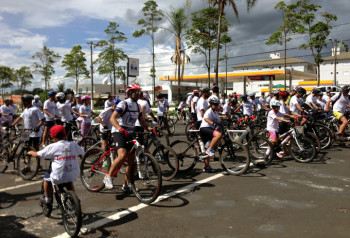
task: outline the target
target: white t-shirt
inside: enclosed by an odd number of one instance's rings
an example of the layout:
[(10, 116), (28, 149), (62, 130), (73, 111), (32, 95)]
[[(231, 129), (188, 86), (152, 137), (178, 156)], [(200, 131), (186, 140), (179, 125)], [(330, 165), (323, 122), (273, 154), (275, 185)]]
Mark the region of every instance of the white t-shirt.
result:
[(232, 108), (229, 104), (225, 104), (223, 107), (223, 114), (231, 115), (232, 113), (231, 112)]
[(42, 107), (43, 107), (43, 105), (41, 101), (39, 99), (37, 103), (35, 100), (32, 100), (32, 105), (35, 107), (39, 107), (37, 108)]
[[(24, 128), (27, 129), (33, 129), (38, 126), (38, 125), (40, 122), (44, 117), (43, 113), (36, 107), (32, 107), (30, 108), (25, 108), (23, 112), (20, 116), (23, 119), (24, 123)], [(41, 131), (37, 132), (32, 132), (30, 135), (30, 137), (41, 137)]]
[(105, 109), (113, 106), (113, 101), (106, 100), (104, 106)]
[(19, 108), (14, 104), (12, 105), (11, 105), (16, 113), (18, 112)]
[[(3, 105), (2, 107), (1, 105), (0, 111), (1, 113), (10, 114), (15, 114), (15, 112), (12, 106), (10, 104), (9, 106)], [(9, 116), (4, 116), (2, 117), (6, 120), (4, 121), (10, 121), (10, 123), (13, 119), (13, 116), (11, 115), (7, 115)]]
[[(51, 115), (55, 116), (59, 116), (58, 109), (57, 110), (57, 105), (53, 102), (49, 100), (47, 100), (44, 102), (44, 106), (43, 109), (48, 111)], [(44, 114), (47, 122), (48, 121), (54, 121), (54, 118), (53, 118), (49, 116), (45, 113)]]
[(269, 105), (270, 103), (273, 98), (272, 96), (272, 99), (269, 95), (269, 97), (267, 97), (266, 101)]
[[(113, 113), (113, 109), (112, 111), (111, 108), (107, 108), (105, 109), (101, 112), (99, 116), (103, 122), (108, 128), (109, 129), (113, 128), (112, 127), (112, 123), (111, 125), (110, 119)], [(103, 132), (104, 127), (103, 127), (101, 123), (100, 126), (100, 132)]]
[[(146, 107), (145, 108), (145, 113), (146, 115), (151, 112), (151, 109), (147, 101), (146, 100), (142, 100), (140, 99), (136, 102), (140, 105), (141, 111), (142, 113), (142, 106)], [(135, 124), (135, 126), (137, 126), (141, 127), (141, 125), (139, 120), (138, 118)]]
[[(337, 111), (342, 113), (344, 114), (346, 110), (348, 104), (349, 106), (350, 104), (349, 96), (347, 96), (345, 97), (342, 93), (340, 97), (333, 106), (333, 111)], [(333, 103), (339, 96), (340, 95), (335, 95), (332, 98)]]
[[(285, 103), (285, 101), (284, 103), (281, 99), (280, 102), (281, 104), (279, 112), (285, 115), (285, 114), (289, 115), (290, 113), (289, 109), (288, 108)], [(285, 120), (289, 119), (288, 117), (284, 116), (283, 119), (287, 119)]]
[(293, 113), (301, 114), (301, 112), (296, 106), (296, 104), (299, 104), (301, 107), (304, 103), (304, 101), (300, 98), (299, 98), (295, 95), (291, 98), (290, 103), (290, 111), (295, 112)]
[(267, 103), (267, 102), (266, 98), (260, 97), (259, 100), (261, 103), (262, 104), (266, 105)]
[(196, 111), (197, 115), (197, 121), (201, 121), (203, 119), (202, 117), (201, 110), (204, 110), (204, 114), (207, 111), (208, 107), (209, 103), (208, 105), (207, 99), (206, 101), (202, 96), (201, 99), (200, 97), (197, 103)]
[(217, 111), (215, 111), (211, 108), (210, 108), (205, 112), (200, 128), (207, 127), (209, 127), (215, 129), (215, 126), (206, 122), (204, 119), (205, 118), (207, 118), (215, 123), (219, 123), (221, 120)]
[(270, 101), (269, 103), (270, 107), (271, 108), (273, 107), (271, 106), (272, 102), (277, 102), (278, 100), (273, 97)]
[(181, 102), (178, 107), (177, 109), (181, 109), (185, 108), (188, 104), (185, 102)]
[(68, 101), (64, 103), (57, 102), (57, 105), (56, 103), (59, 112), (61, 113), (61, 118), (62, 122), (72, 121), (73, 120), (72, 111), (71, 103)]
[(50, 179), (52, 179), (55, 184), (59, 184), (63, 183), (74, 182), (79, 175), (80, 171), (78, 159), (78, 155), (82, 155), (84, 153), (84, 149), (79, 146), (74, 142), (62, 140), (55, 143), (51, 144), (47, 146), (42, 150), (38, 152), (39, 158), (51, 159), (52, 163), (51, 165), (52, 171), (50, 175)]
[(187, 98), (186, 103), (189, 105), (191, 105), (192, 99), (192, 95), (189, 95)]
[(242, 102), (243, 111), (243, 115), (245, 115), (252, 116), (253, 114), (253, 104), (251, 102), (247, 101), (248, 102)]
[(280, 112), (275, 113), (275, 111), (274, 110), (270, 110), (268, 114), (267, 121), (267, 130), (270, 131), (278, 131), (279, 123), (279, 121), (274, 118), (278, 117), (283, 118), (284, 116), (285, 115)]
[(92, 119), (91, 121), (91, 117), (92, 110), (90, 106), (91, 105), (84, 106), (86, 105), (82, 105), (79, 109), (79, 113), (87, 115), (91, 116), (90, 117), (83, 117), (84, 124), (85, 123), (91, 123)]
[[(129, 98), (124, 101), (122, 101), (117, 105), (116, 110), (120, 116), (121, 115), (123, 114), (123, 116), (118, 118), (118, 122), (120, 126), (124, 127), (127, 131), (132, 132), (135, 126), (136, 126), (136, 122), (142, 115), (142, 113), (140, 105), (135, 102), (130, 98)], [(112, 133), (116, 132), (120, 132), (114, 127), (112, 127)], [(127, 111), (126, 111), (126, 107), (127, 107)], [(125, 111), (127, 112), (123, 113)]]
[(317, 109), (316, 108), (312, 106), (311, 102), (314, 102), (312, 103), (317, 104), (317, 97), (312, 95), (311, 93), (306, 99), (305, 103), (313, 109)]
[(326, 101), (327, 103), (330, 98), (329, 96), (325, 95), (323, 95), (322, 99)]
[(196, 113), (196, 109), (197, 105), (194, 106), (196, 107), (193, 107), (193, 104), (195, 104), (198, 102), (199, 98), (198, 96), (194, 96), (192, 99), (191, 106), (191, 113)]
[(166, 111), (168, 106), (168, 102), (166, 98), (162, 98), (163, 100), (158, 101), (157, 100), (156, 105), (158, 105), (157, 114), (159, 115), (163, 115)]
[(260, 111), (262, 108), (261, 104), (262, 104), (260, 100), (256, 98), (253, 100), (250, 99), (249, 101), (253, 104), (255, 105), (255, 109), (256, 111)]

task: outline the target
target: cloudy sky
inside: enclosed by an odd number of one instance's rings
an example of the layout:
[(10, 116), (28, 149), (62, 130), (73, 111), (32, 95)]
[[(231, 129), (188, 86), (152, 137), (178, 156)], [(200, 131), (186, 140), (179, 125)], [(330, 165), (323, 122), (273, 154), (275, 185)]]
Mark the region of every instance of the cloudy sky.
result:
[[(105, 38), (104, 31), (110, 21), (116, 21), (120, 26), (119, 30), (126, 34), (128, 41), (119, 45), (131, 58), (140, 58), (140, 75), (137, 80), (143, 84), (150, 82), (149, 71), (151, 64), (151, 42), (150, 37), (133, 38), (132, 33), (139, 29), (136, 23), (143, 16), (141, 10), (146, 0), (11, 0), (0, 0), (1, 5), (0, 12), (0, 65), (8, 66), (17, 69), (23, 66), (33, 66), (31, 56), (45, 45), (63, 57), (76, 45), (81, 45), (86, 53), (86, 58), (90, 59), (90, 51), (86, 42), (91, 40), (95, 42)], [(229, 44), (227, 49), (230, 59), (228, 63), (230, 69), (235, 64), (247, 62), (252, 60), (268, 58), (269, 52), (281, 50), (279, 46), (266, 46), (265, 42), (281, 23), (281, 14), (273, 7), (280, 1), (274, 0), (259, 0), (257, 5), (248, 14), (244, 0), (235, 0), (238, 6), (240, 23), (235, 19), (231, 6), (226, 7), (228, 19), (233, 24), (228, 31), (233, 41)], [(326, 11), (338, 16), (338, 20), (334, 25), (330, 37), (345, 41), (349, 46), (350, 42), (350, 5), (349, 0), (312, 0), (323, 7), (321, 11)], [(160, 30), (156, 35), (156, 65), (157, 77), (174, 74), (174, 66), (170, 60), (174, 50), (174, 39), (166, 30)], [(207, 73), (203, 57), (186, 52), (191, 56), (191, 62), (186, 67), (185, 75)], [(305, 40), (300, 36), (296, 36), (288, 45), (289, 50), (287, 55), (311, 61), (310, 52), (295, 49)], [(176, 9), (185, 6), (185, 0), (157, 0), (160, 10), (169, 11), (171, 6)], [(56, 73), (52, 80), (51, 85), (55, 88), (59, 82), (68, 82), (64, 77), (65, 73), (60, 62), (55, 65)], [(189, 12), (195, 11), (207, 6), (209, 0), (193, 0)], [(31, 88), (44, 86), (40, 75), (36, 75)], [(96, 74), (95, 79), (100, 83), (105, 76)], [(324, 49), (324, 56), (330, 56), (330, 49)], [(161, 24), (163, 28), (168, 28), (168, 23), (164, 20)], [(219, 66), (222, 73), (225, 67), (224, 63)], [(92, 57), (97, 58), (98, 53), (96, 49)], [(215, 51), (214, 53), (212, 65), (215, 65)], [(287, 4), (296, 1), (286, 0)], [(80, 83), (89, 83), (89, 80), (85, 80)], [(66, 83), (66, 87), (74, 85)], [(125, 66), (125, 61), (120, 63)]]

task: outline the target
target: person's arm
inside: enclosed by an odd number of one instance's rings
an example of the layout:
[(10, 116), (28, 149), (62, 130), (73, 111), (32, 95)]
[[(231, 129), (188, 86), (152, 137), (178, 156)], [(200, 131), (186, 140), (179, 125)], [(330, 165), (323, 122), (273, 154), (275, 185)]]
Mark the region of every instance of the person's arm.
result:
[(47, 109), (43, 109), (43, 113), (54, 119), (56, 117), (54, 116), (50, 113), (49, 113)]
[(310, 101), (310, 103), (313, 107), (317, 109), (322, 109), (312, 101)]
[(100, 124), (104, 127), (106, 127), (106, 125), (102, 120), (99, 115), (97, 118), (97, 119)]
[(117, 129), (119, 130), (123, 128), (119, 125), (119, 124), (117, 120), (118, 116), (119, 118), (119, 113), (116, 111), (114, 111), (110, 119), (110, 121), (112, 125), (113, 126)]
[[(299, 111), (303, 112), (304, 110), (300, 105), (298, 102), (297, 104), (294, 105), (298, 108)], [(307, 104), (306, 103), (306, 105), (307, 105)]]
[(27, 154), (33, 157), (38, 157), (38, 153), (35, 151), (30, 151), (28, 152), (27, 153)]
[(147, 124), (145, 118), (141, 116), (139, 119), (140, 124), (145, 130), (150, 131), (153, 129), (147, 125), (149, 124)]
[(328, 112), (329, 111), (330, 103), (334, 102), (333, 101), (331, 97), (327, 102), (326, 104), (325, 111), (326, 112)]
[(284, 119), (280, 117), (275, 117), (274, 119), (284, 122), (291, 123), (291, 121), (289, 120)]
[(12, 126), (14, 126), (20, 123), (23, 119), (22, 117), (18, 117), (11, 125)]
[(210, 124), (215, 126), (215, 123), (208, 118), (204, 118), (205, 121)]
[(46, 120), (45, 118), (42, 118), (38, 124), (37, 127), (39, 127), (43, 125)]
[(242, 104), (237, 107), (239, 108), (235, 108), (237, 109), (233, 111), (236, 112), (238, 111), (242, 108)]

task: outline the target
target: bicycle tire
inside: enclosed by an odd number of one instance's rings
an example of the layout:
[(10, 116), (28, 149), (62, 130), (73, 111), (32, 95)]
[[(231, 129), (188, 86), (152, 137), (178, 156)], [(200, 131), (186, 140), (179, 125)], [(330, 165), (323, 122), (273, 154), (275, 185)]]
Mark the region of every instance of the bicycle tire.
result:
[(82, 224), (82, 215), (80, 201), (74, 191), (68, 190), (70, 191), (66, 191), (64, 197), (63, 195), (64, 200), (60, 202), (62, 202), (62, 208), (61, 206), (63, 224), (66, 231), (71, 237), (75, 237), (79, 234)]
[(173, 120), (168, 120), (169, 133), (170, 131), (169, 135), (174, 135), (175, 131), (175, 124)]
[[(103, 178), (108, 172), (111, 165), (111, 161), (108, 156), (104, 161), (104, 156), (105, 151), (98, 147), (92, 147), (85, 153), (82, 159), (80, 167), (80, 177), (83, 185), (88, 191), (93, 192), (98, 192), (102, 190), (105, 186), (103, 182)], [(105, 160), (108, 163), (104, 164)], [(95, 164), (94, 168), (91, 167)]]
[(168, 134), (164, 131), (163, 130), (159, 130), (157, 133), (157, 135), (159, 138), (162, 144), (164, 144), (168, 146), (170, 145), (170, 142)]
[(92, 137), (97, 141), (99, 141), (101, 139), (100, 136), (99, 128), (97, 127), (98, 128), (94, 128), (92, 134), (92, 136), (90, 137)]
[(139, 201), (143, 203), (150, 204), (155, 201), (158, 197), (160, 193), (162, 184), (162, 176), (158, 161), (149, 153), (142, 153), (139, 157), (140, 162), (139, 166), (136, 161), (133, 163), (131, 171), (136, 171), (138, 172), (131, 177), (131, 187), (136, 197)]
[(175, 178), (177, 174), (179, 167), (179, 162), (177, 158), (176, 152), (170, 147), (168, 146), (160, 145), (159, 148), (155, 148), (155, 149), (152, 154), (158, 161), (162, 174), (162, 179), (166, 181), (169, 181)]
[(34, 148), (28, 147), (23, 147), (19, 154), (18, 158), (17, 159), (17, 169), (19, 176), (23, 178), (25, 180), (30, 180), (36, 176), (38, 172), (39, 168), (39, 158), (37, 157), (33, 157), (27, 154), (29, 151), (34, 150)]
[[(40, 205), (42, 208), (43, 213), (46, 217), (50, 217), (53, 209), (53, 196), (51, 199), (51, 202), (45, 205), (40, 203)], [(42, 182), (41, 191), (41, 196), (44, 197), (44, 193), (43, 184)]]
[(321, 144), (321, 149), (325, 149), (329, 148), (332, 144), (332, 133), (328, 127), (322, 124), (316, 123), (313, 126), (316, 135), (319, 139)]
[(0, 147), (0, 173), (4, 173), (7, 170), (9, 162), (9, 154), (8, 147), (1, 144)]
[(92, 146), (97, 143), (97, 140), (95, 138), (89, 136), (82, 138), (78, 143), (78, 145), (84, 149), (84, 151), (86, 151)]
[(312, 140), (316, 147), (316, 150), (318, 154), (321, 150), (322, 149), (320, 140), (315, 134), (311, 132), (308, 132), (304, 135), (306, 136)]
[(235, 175), (240, 175), (244, 173), (248, 170), (250, 164), (249, 155), (246, 146), (240, 143), (234, 142), (231, 143), (233, 144), (224, 144), (219, 152), (220, 156), (219, 160), (222, 167), (228, 174)]
[(195, 139), (195, 137), (194, 133), (189, 132), (189, 130), (196, 129), (198, 129), (194, 126), (196, 126), (195, 123), (191, 122), (187, 123), (187, 124), (185, 128), (185, 132), (187, 140), (191, 142)]
[(177, 140), (172, 143), (171, 144), (170, 146), (176, 153), (177, 158), (179, 162), (179, 168), (178, 172), (181, 173), (185, 173), (192, 170), (195, 166), (198, 160), (198, 157), (196, 148), (193, 144), (191, 147), (189, 142), (180, 140)]
[[(297, 162), (306, 163), (310, 162), (315, 158), (316, 154), (316, 147), (311, 139), (307, 138), (307, 137), (303, 135), (297, 138), (293, 138), (290, 145), (290, 149), (292, 156)], [(299, 148), (298, 144), (302, 146), (302, 148)], [(297, 142), (295, 141), (298, 140)]]
[[(250, 161), (256, 166), (259, 165), (267, 165), (271, 164), (273, 157), (274, 153), (273, 150), (273, 146), (271, 142), (266, 137), (262, 136), (253, 136), (248, 142), (247, 144)], [(269, 147), (270, 149), (270, 154), (269, 156), (265, 156), (268, 149)]]

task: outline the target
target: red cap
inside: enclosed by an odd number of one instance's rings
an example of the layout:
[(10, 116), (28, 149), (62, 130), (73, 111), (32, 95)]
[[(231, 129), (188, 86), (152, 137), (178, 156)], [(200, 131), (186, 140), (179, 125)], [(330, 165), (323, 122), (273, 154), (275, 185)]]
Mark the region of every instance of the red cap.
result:
[(64, 133), (62, 134), (66, 135), (66, 131), (64, 127), (61, 125), (56, 125), (52, 127), (50, 131), (51, 136), (54, 137), (58, 137), (56, 136), (60, 133)]

